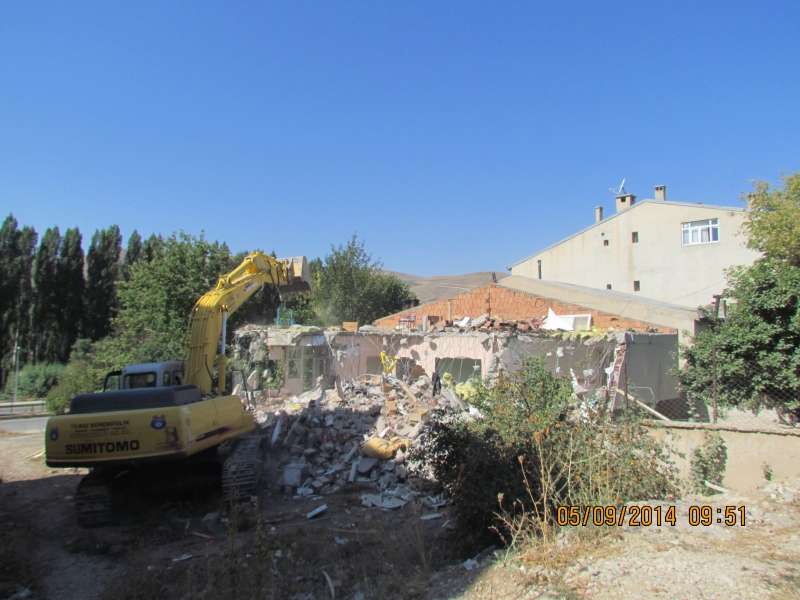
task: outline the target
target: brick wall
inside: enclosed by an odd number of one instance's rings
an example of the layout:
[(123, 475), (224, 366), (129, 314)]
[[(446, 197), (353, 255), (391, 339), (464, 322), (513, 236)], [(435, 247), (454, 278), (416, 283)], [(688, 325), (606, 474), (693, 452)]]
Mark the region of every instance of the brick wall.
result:
[(441, 320), (455, 320), (467, 316), (475, 318), (485, 314), (506, 319), (521, 320), (541, 319), (547, 315), (550, 308), (557, 314), (592, 314), (592, 326), (602, 329), (628, 330), (644, 331), (648, 328), (656, 329), (660, 333), (678, 333), (675, 328), (661, 327), (640, 321), (623, 318), (600, 311), (516, 291), (492, 284), (488, 284), (447, 300), (440, 300), (386, 317), (375, 322), (375, 326), (398, 327), (400, 317), (415, 313), (417, 326), (421, 324), (425, 315)]

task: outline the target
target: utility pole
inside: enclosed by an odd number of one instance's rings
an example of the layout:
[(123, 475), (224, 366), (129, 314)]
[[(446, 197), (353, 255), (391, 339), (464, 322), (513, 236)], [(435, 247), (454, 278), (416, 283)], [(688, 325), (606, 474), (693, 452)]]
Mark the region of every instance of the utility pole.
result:
[(18, 387), (18, 368), (19, 348), (18, 343), (19, 329), (17, 329), (15, 340), (14, 352), (15, 372), (15, 378), (14, 393), (10, 409), (10, 414), (13, 415), (13, 411), (14, 405), (17, 399)]

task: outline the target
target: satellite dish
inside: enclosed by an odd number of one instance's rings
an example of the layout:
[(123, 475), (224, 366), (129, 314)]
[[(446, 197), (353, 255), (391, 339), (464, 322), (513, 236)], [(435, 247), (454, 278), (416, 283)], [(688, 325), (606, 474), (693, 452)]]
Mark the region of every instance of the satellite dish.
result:
[(625, 191), (624, 187), (626, 179), (623, 179), (618, 189), (613, 188), (609, 188), (609, 191), (613, 192), (616, 196), (621, 195), (625, 193)]

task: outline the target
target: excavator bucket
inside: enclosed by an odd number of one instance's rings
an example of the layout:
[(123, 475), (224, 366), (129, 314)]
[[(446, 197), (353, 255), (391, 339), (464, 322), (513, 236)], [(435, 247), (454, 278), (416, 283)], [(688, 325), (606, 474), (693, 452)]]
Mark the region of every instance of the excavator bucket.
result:
[(306, 296), (310, 294), (312, 290), (312, 280), (309, 267), (308, 262), (305, 256), (281, 258), (276, 259), (277, 261), (285, 264), (290, 275), (290, 282), (287, 284), (283, 283), (278, 286), (278, 290), (282, 298), (288, 299), (293, 297)]

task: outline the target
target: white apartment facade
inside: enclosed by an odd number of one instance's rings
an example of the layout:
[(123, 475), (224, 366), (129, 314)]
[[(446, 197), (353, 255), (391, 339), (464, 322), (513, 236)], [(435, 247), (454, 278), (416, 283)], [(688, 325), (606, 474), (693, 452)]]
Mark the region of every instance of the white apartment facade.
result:
[(735, 265), (750, 265), (759, 257), (758, 253), (746, 248), (744, 236), (740, 235), (745, 209), (693, 203), (666, 201), (666, 186), (655, 186), (655, 199), (638, 202), (633, 194), (622, 193), (616, 197), (616, 214), (604, 219), (602, 207), (596, 207), (596, 221), (593, 225), (511, 266), (511, 274), (602, 289), (609, 289), (683, 306), (694, 307), (713, 303), (715, 294), (721, 294), (726, 284), (725, 269)]

